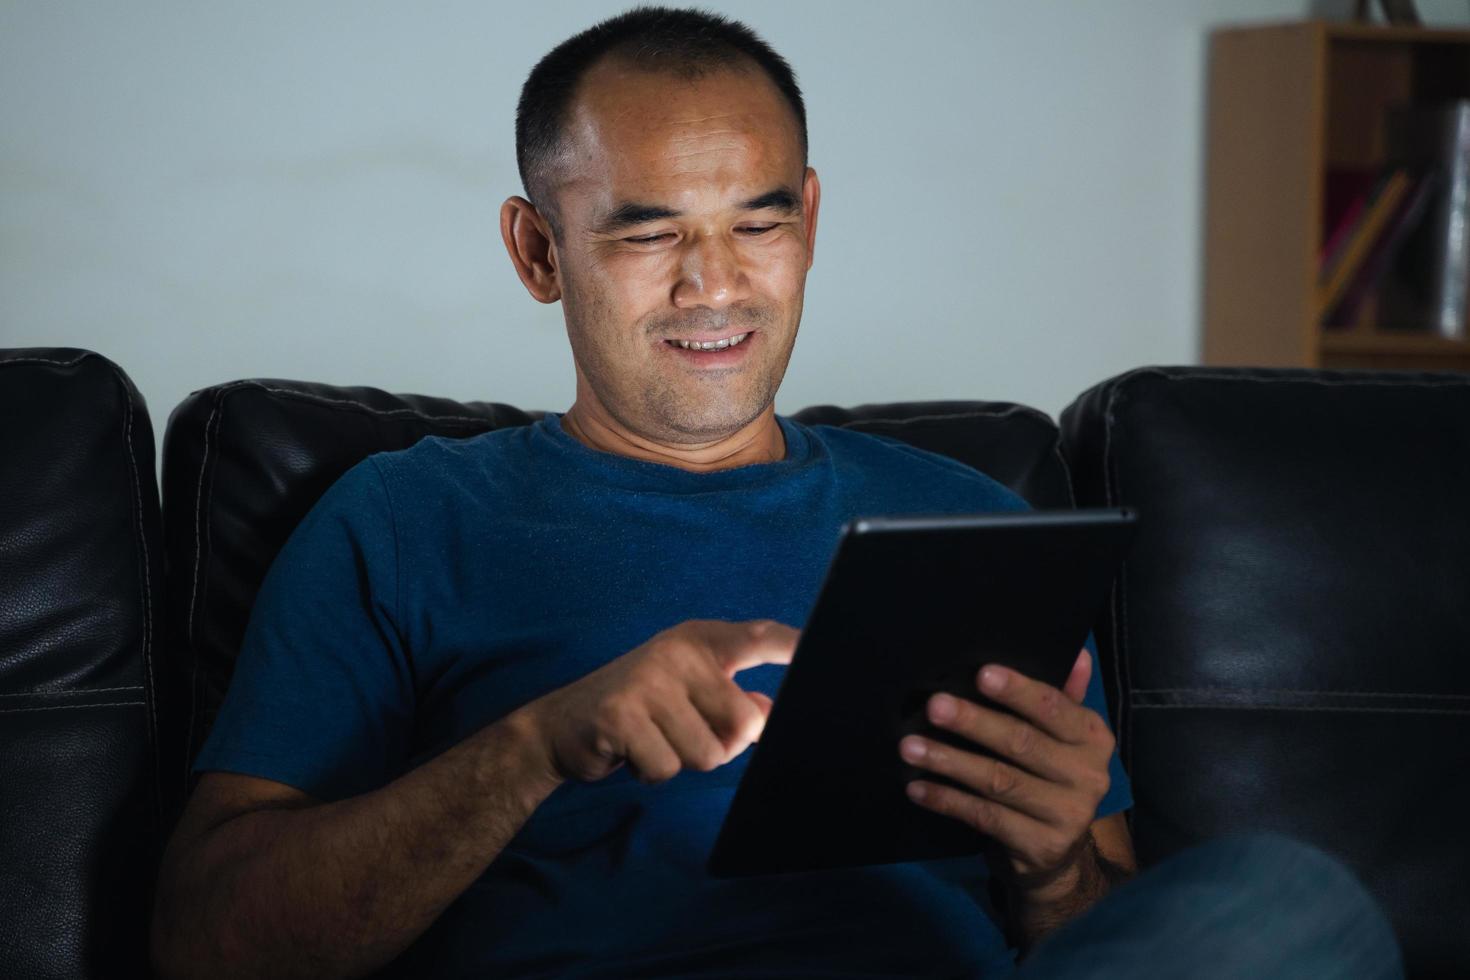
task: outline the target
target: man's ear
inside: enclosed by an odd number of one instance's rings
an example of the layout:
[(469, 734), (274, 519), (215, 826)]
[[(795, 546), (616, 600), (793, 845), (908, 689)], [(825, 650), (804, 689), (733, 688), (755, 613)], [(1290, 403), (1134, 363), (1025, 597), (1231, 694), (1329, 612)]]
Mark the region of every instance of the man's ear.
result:
[(514, 195), (505, 201), (500, 212), (500, 223), (503, 240), (518, 276), (533, 298), (542, 303), (558, 302), (562, 294), (559, 278), (558, 259), (549, 224), (530, 201)]
[(808, 260), (807, 269), (810, 270), (814, 257), (814, 249), (821, 192), (820, 183), (816, 171), (808, 166), (805, 173), (802, 189), (802, 203), (805, 226), (805, 234), (808, 251)]

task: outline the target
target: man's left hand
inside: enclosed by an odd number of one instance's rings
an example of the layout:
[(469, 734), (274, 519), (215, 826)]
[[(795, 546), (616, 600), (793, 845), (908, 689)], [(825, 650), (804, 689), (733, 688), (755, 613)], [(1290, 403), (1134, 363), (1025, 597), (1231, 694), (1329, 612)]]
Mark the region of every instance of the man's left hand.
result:
[(922, 806), (964, 822), (998, 842), (1008, 858), (1014, 882), (1023, 892), (1044, 893), (1059, 885), (1076, 860), (1100, 802), (1110, 786), (1109, 763), (1115, 740), (1104, 719), (1081, 703), (1091, 674), (1091, 655), (1082, 650), (1062, 691), (1001, 666), (987, 665), (977, 675), (977, 689), (989, 699), (1015, 712), (1015, 716), (944, 694), (933, 695), (927, 705), (927, 717), (934, 724), (994, 753), (998, 758), (961, 750), (914, 734), (900, 740), (901, 756), (913, 765), (946, 776), (972, 792), (920, 779), (909, 783), (909, 796)]

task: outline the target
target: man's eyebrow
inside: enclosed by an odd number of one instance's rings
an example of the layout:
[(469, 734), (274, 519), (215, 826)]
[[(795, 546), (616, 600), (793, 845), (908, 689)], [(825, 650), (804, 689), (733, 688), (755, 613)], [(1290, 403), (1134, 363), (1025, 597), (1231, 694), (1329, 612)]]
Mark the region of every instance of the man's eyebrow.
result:
[[(659, 220), (682, 217), (684, 212), (663, 206), (633, 202), (624, 202), (595, 224), (595, 230), (600, 233), (612, 234), (629, 228)], [(738, 209), (747, 211), (774, 210), (787, 215), (801, 213), (801, 200), (789, 189), (779, 188), (738, 204)]]
[(683, 212), (662, 206), (628, 202), (620, 205), (597, 223), (594, 230), (603, 233), (612, 233), (636, 226), (663, 219), (681, 217)]
[(738, 206), (743, 210), (775, 210), (789, 215), (801, 213), (801, 201), (793, 192), (785, 188), (780, 188), (746, 201)]

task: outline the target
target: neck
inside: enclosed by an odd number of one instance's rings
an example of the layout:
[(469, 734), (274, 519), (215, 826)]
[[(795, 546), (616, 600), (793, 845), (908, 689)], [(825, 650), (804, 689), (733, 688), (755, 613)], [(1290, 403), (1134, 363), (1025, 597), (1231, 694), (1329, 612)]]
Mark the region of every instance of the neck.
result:
[(697, 473), (718, 471), (742, 466), (779, 461), (786, 456), (785, 437), (775, 417), (774, 406), (769, 406), (753, 421), (732, 433), (708, 442), (672, 444), (646, 438), (623, 427), (604, 410), (579, 399), (562, 417), (562, 427), (568, 434), (590, 448), (643, 461), (662, 464)]

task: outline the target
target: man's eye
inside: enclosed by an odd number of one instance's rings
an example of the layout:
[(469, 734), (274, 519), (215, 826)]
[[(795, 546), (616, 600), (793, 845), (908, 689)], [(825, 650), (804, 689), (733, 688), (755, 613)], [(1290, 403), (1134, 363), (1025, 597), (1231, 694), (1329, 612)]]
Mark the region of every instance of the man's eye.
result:
[(674, 237), (673, 233), (660, 233), (652, 235), (626, 238), (625, 241), (641, 244), (653, 244)]
[(775, 224), (762, 226), (745, 226), (740, 229), (743, 233), (750, 235), (760, 235), (774, 229), (776, 226)]

